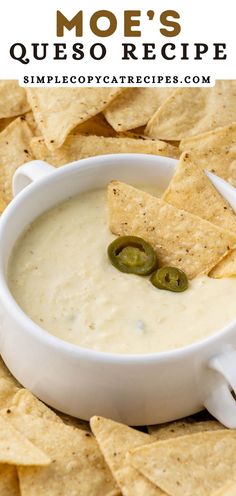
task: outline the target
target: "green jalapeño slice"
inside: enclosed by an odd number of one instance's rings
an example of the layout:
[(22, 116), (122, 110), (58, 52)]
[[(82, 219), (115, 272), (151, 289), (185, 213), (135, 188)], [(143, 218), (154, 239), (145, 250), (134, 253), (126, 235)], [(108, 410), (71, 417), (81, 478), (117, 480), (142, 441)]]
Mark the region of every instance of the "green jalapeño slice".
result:
[(150, 280), (152, 284), (156, 287), (160, 289), (168, 290), (174, 292), (181, 292), (185, 291), (188, 287), (188, 280), (186, 274), (181, 270), (177, 268), (173, 267), (162, 267), (152, 274)]
[(113, 266), (117, 268), (120, 272), (130, 273), (143, 276), (151, 274), (155, 270), (157, 266), (157, 260), (155, 252), (152, 247), (145, 241), (141, 238), (133, 236), (124, 236), (116, 239), (108, 246), (108, 256)]

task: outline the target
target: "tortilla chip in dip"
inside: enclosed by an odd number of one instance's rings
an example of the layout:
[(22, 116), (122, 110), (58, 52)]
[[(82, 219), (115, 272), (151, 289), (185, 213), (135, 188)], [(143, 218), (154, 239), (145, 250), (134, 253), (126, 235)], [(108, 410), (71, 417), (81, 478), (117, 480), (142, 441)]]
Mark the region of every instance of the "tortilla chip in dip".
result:
[(58, 494), (63, 494), (63, 496), (70, 496), (73, 494), (87, 496), (118, 496), (120, 493), (98, 447), (96, 440), (90, 433), (52, 421), (47, 420), (44, 418), (36, 418), (31, 415), (21, 414), (14, 408), (9, 411), (5, 410), (0, 413), (9, 421), (14, 428), (18, 430), (36, 446), (47, 454), (52, 459), (52, 463), (47, 467), (19, 467), (18, 470), (20, 485), (23, 496), (58, 496)]
[(62, 146), (67, 136), (75, 127), (99, 113), (103, 111), (108, 104), (122, 91), (121, 89), (103, 88), (28, 88), (27, 91), (28, 98), (33, 112), (35, 120), (46, 142), (47, 147), (52, 151)]
[(228, 230), (236, 231), (236, 216), (233, 210), (229, 204), (218, 192), (201, 168), (193, 161), (190, 153), (186, 152), (181, 155), (180, 161), (173, 177), (166, 191), (165, 191), (162, 199), (179, 209), (182, 209), (187, 211), (217, 225), (222, 228)]
[(151, 137), (159, 139), (174, 140), (179, 140), (211, 130), (221, 126), (225, 126), (230, 124), (236, 120), (236, 80), (222, 80), (216, 82), (215, 86), (211, 88), (179, 88), (169, 97), (157, 111), (149, 122), (146, 129), (146, 134)]
[(26, 92), (24, 88), (20, 87), (18, 81), (14, 80), (0, 80), (0, 119), (10, 118), (16, 116), (18, 116), (30, 110), (30, 107), (26, 96)]
[(11, 465), (5, 464), (0, 464), (0, 495), (3, 496), (21, 496), (18, 477), (17, 475), (17, 471), (16, 467)]
[(138, 431), (127, 426), (102, 417), (93, 417), (90, 421), (91, 428), (96, 438), (100, 448), (108, 465), (122, 492), (126, 496), (163, 496), (166, 494), (154, 485), (134, 468), (129, 463), (127, 460), (126, 455), (129, 450), (139, 446), (145, 445), (153, 441), (149, 435)]
[(199, 274), (208, 273), (212, 267), (226, 255), (228, 251), (233, 249), (235, 245), (235, 234), (221, 229), (209, 222), (185, 211), (177, 209), (164, 201), (126, 184), (113, 180), (108, 187), (109, 225), (112, 232), (118, 235), (133, 235), (141, 237), (151, 244), (155, 250), (160, 266), (167, 265), (178, 267), (186, 273), (189, 279), (193, 278)]
[(162, 424), (158, 425), (148, 426), (148, 430), (149, 434), (155, 438), (160, 441), (173, 438), (196, 433), (207, 431), (219, 430), (224, 428), (222, 424), (215, 420), (195, 421), (191, 418), (185, 418), (185, 419), (172, 422), (166, 424)]
[(232, 481), (232, 474), (234, 474), (236, 469), (236, 432), (233, 430), (229, 431), (225, 429), (224, 431), (211, 431), (179, 437), (174, 439), (158, 442), (145, 446), (136, 449), (131, 452), (129, 459), (133, 466), (154, 483), (165, 491), (171, 496), (208, 496), (212, 494), (217, 490), (224, 487), (228, 481)]
[(2, 212), (12, 198), (12, 178), (17, 168), (23, 164), (34, 159), (29, 146), (33, 135), (32, 132), (26, 122), (20, 118), (17, 118), (6, 128), (0, 134), (0, 212)]
[(113, 102), (105, 109), (104, 114), (107, 120), (114, 129), (118, 132), (134, 129), (146, 125), (153, 115), (161, 105), (173, 92), (173, 88), (128, 88)]
[(182, 140), (180, 144), (180, 149), (182, 152), (186, 151), (191, 153), (192, 158), (198, 166), (216, 174), (236, 187), (236, 124), (231, 124), (228, 126), (222, 127), (212, 131), (201, 134), (200, 135)]
[(236, 250), (233, 250), (232, 253), (231, 253), (227, 255), (210, 271), (209, 276), (217, 279), (221, 278), (230, 277), (236, 276)]
[[(192, 160), (192, 153), (186, 152), (181, 155), (180, 162), (172, 179), (168, 187), (163, 196), (163, 199), (177, 208), (185, 210), (211, 222), (227, 230), (236, 231), (236, 216), (228, 202), (221, 196), (201, 169)], [(231, 253), (226, 255), (210, 272), (210, 277), (217, 278), (230, 277), (236, 275), (236, 252), (234, 249)]]
[(47, 161), (53, 165), (59, 166), (78, 160), (98, 155), (101, 155), (117, 153), (140, 153), (171, 157), (176, 158), (179, 154), (178, 150), (165, 142), (148, 140), (116, 137), (112, 138), (97, 136), (74, 136), (70, 135), (67, 139), (62, 147), (54, 151), (48, 150), (44, 140), (41, 138), (33, 138), (31, 142), (31, 148), (36, 158), (38, 159)]

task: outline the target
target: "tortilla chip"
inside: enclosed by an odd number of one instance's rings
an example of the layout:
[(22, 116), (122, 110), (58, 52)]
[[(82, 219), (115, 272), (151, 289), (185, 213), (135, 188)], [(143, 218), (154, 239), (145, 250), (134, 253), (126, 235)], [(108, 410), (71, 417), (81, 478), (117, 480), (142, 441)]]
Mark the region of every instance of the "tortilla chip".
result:
[(224, 127), (190, 138), (181, 141), (180, 146), (180, 150), (190, 152), (195, 163), (203, 169), (206, 169), (214, 173), (230, 183), (236, 188), (236, 123), (231, 125)]
[(28, 88), (27, 91), (28, 98), (33, 112), (35, 120), (44, 138), (47, 146), (50, 150), (54, 150), (62, 146), (67, 136), (75, 127), (99, 113), (103, 111), (108, 104), (117, 96), (121, 93), (122, 89), (102, 88)]
[(51, 460), (46, 454), (35, 446), (10, 423), (0, 415), (0, 463), (4, 463), (16, 465), (40, 465), (42, 466), (50, 464)]
[(104, 112), (105, 117), (111, 126), (118, 132), (129, 130), (146, 125), (149, 120), (166, 99), (173, 93), (173, 88), (130, 88), (125, 91), (113, 102), (108, 106)]
[[(17, 411), (22, 414), (30, 414), (30, 415), (59, 423), (63, 423), (83, 430), (90, 431), (89, 423), (80, 419), (76, 418), (70, 416), (57, 411), (55, 411), (48, 407), (42, 402), (38, 399), (27, 389), (21, 388), (17, 392), (12, 399), (11, 404), (10, 402), (11, 407), (16, 407)], [(0, 404), (0, 407), (2, 408), (5, 406)]]
[(218, 491), (211, 495), (214, 496), (235, 496), (236, 494), (236, 481), (232, 481), (232, 482), (228, 484), (222, 488)]
[(223, 258), (225, 254), (235, 246), (235, 234), (221, 229), (209, 222), (185, 211), (177, 209), (160, 199), (118, 181), (112, 181), (108, 187), (109, 224), (112, 232), (118, 235), (133, 235), (140, 236), (152, 245), (157, 254), (159, 265), (175, 266), (183, 270), (190, 280), (199, 274), (208, 273), (213, 266)]
[(209, 276), (216, 279), (223, 278), (232, 277), (236, 276), (236, 250), (234, 250), (229, 254), (225, 257), (210, 271)]
[(224, 428), (221, 423), (213, 420), (203, 421), (195, 421), (189, 417), (185, 419), (172, 422), (158, 425), (148, 426), (148, 431), (150, 435), (161, 441), (173, 438), (195, 433), (208, 431), (219, 430)]
[[(211, 187), (211, 195), (209, 185), (206, 190), (206, 182), (211, 183), (205, 175), (205, 187), (202, 180), (202, 188), (200, 194), (200, 184), (199, 180), (200, 174), (198, 171), (198, 182), (196, 178), (196, 165), (194, 176), (190, 177), (190, 165), (187, 163), (182, 164), (182, 175), (177, 175), (178, 188), (181, 188), (181, 194), (175, 194), (174, 191), (175, 184), (171, 182), (170, 186), (164, 195), (164, 199), (174, 205), (178, 206), (183, 202), (184, 208), (216, 224), (225, 228), (235, 230), (234, 226), (236, 217), (228, 203), (217, 192), (212, 184)], [(233, 125), (187, 140), (181, 142), (181, 148), (189, 148), (190, 151), (185, 152), (194, 162), (199, 164), (202, 169), (204, 168), (213, 172), (227, 180), (231, 177), (231, 183), (234, 182), (231, 175), (235, 169), (235, 185), (236, 183), (236, 125)], [(215, 278), (230, 277), (236, 275), (236, 251), (229, 254), (210, 272), (210, 276)], [(194, 187), (198, 188), (198, 198), (194, 192)], [(180, 182), (182, 180), (185, 175), (185, 182), (182, 186)], [(193, 196), (189, 202), (187, 192), (187, 187), (189, 192), (189, 197)], [(221, 199), (221, 207), (219, 201), (216, 202), (217, 196)], [(212, 191), (216, 191), (213, 198)], [(193, 198), (197, 199), (193, 204)], [(191, 169), (193, 174), (193, 165)], [(186, 176), (189, 172), (189, 178)], [(219, 214), (221, 209), (222, 215)]]
[(146, 134), (151, 137), (159, 139), (174, 140), (180, 140), (187, 137), (196, 135), (219, 127), (228, 125), (236, 121), (236, 80), (224, 80), (220, 81), (216, 81), (215, 87), (209, 88), (179, 88), (169, 97), (157, 111), (149, 122), (146, 129)]
[(96, 136), (111, 137), (115, 137), (117, 134), (111, 126), (107, 122), (102, 114), (98, 114), (86, 121), (79, 125), (73, 130), (73, 134), (92, 135)]
[(0, 208), (0, 212), (2, 212), (12, 198), (12, 177), (19, 166), (34, 159), (29, 146), (33, 135), (27, 123), (18, 118), (13, 121), (0, 135)]
[(42, 450), (53, 460), (50, 466), (42, 468), (38, 467), (22, 467), (18, 468), (21, 492), (22, 496), (57, 496), (61, 494), (64, 496), (70, 496), (73, 494), (87, 496), (116, 496), (120, 494), (117, 488), (113, 478), (101, 454), (96, 441), (91, 434), (65, 425), (61, 423), (52, 422), (43, 418), (36, 418), (31, 415), (21, 414), (14, 408), (8, 414), (6, 410), (1, 413), (9, 422), (40, 449)]
[[(236, 124), (233, 124), (195, 137), (183, 140), (180, 145), (180, 149), (191, 153), (191, 157), (202, 169), (206, 169), (221, 177), (236, 187)], [(210, 277), (217, 278), (236, 276), (236, 252), (234, 251), (228, 255), (209, 273)], [(206, 211), (208, 213), (209, 203)]]
[(109, 467), (121, 490), (123, 495), (128, 496), (160, 496), (166, 494), (151, 483), (127, 462), (126, 457), (128, 450), (152, 442), (152, 439), (148, 435), (131, 428), (127, 426), (102, 417), (94, 417), (90, 420), (91, 428), (96, 438), (100, 448)]
[(171, 496), (209, 496), (212, 492), (224, 487), (228, 481), (232, 481), (232, 474), (234, 474), (236, 469), (236, 432), (225, 430), (223, 431), (206, 432), (184, 436), (169, 440), (157, 442), (134, 450), (130, 455), (129, 459), (133, 466), (154, 483), (159, 486)]
[(16, 116), (23, 114), (30, 110), (26, 95), (26, 92), (24, 88), (20, 87), (18, 81), (14, 80), (0, 80), (0, 119), (10, 118)]
[(33, 138), (31, 142), (31, 147), (34, 154), (37, 159), (44, 160), (55, 166), (60, 166), (78, 160), (94, 156), (118, 153), (138, 153), (158, 155), (161, 156), (176, 157), (178, 153), (174, 147), (163, 142), (148, 140), (125, 138), (106, 138), (94, 136), (74, 136), (70, 135), (67, 139), (63, 146), (59, 149), (53, 152), (48, 150), (44, 140), (41, 138)]
[(17, 472), (16, 467), (9, 465), (5, 464), (1, 464), (0, 467), (0, 495), (3, 496), (21, 496), (20, 494), (20, 490)]
[[(39, 400), (29, 391), (26, 389), (22, 388), (17, 391), (12, 400), (11, 406), (16, 408), (19, 413), (24, 414), (29, 414), (36, 417), (42, 418), (53, 421), (59, 423), (63, 423), (59, 416), (55, 413), (42, 402)], [(3, 408), (3, 406), (0, 407)]]
[(168, 187), (163, 196), (163, 200), (169, 203), (176, 208), (185, 210), (206, 220), (226, 230), (236, 231), (236, 215), (228, 202), (221, 196), (208, 178), (198, 165), (193, 162), (191, 154), (187, 152), (181, 155), (180, 161), (173, 177)]
[(0, 409), (3, 408), (10, 406), (15, 395), (18, 391), (19, 389), (10, 379), (6, 378), (0, 378)]

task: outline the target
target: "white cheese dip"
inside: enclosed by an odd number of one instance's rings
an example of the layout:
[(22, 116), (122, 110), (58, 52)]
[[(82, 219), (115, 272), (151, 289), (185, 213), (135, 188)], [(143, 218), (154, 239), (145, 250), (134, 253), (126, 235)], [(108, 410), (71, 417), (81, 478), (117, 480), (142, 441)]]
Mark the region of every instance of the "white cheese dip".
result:
[(30, 318), (50, 333), (64, 340), (83, 347), (109, 352), (125, 354), (130, 353), (134, 354), (160, 352), (185, 346), (212, 334), (228, 324), (235, 316), (236, 278), (217, 280), (202, 276), (190, 282), (188, 290), (182, 293), (174, 293), (157, 289), (149, 282), (149, 278), (122, 273), (112, 266), (107, 257), (107, 247), (115, 237), (109, 232), (107, 220), (106, 191), (96, 190), (70, 199), (49, 211), (36, 220), (18, 241), (10, 258), (8, 269), (8, 279), (9, 287), (17, 303)]

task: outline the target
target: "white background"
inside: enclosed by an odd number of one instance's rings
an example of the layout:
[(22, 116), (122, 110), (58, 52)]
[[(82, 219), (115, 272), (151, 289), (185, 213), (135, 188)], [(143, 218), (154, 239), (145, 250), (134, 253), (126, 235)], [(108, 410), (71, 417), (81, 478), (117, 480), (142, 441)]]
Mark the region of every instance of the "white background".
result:
[[(210, 75), (216, 79), (236, 79), (235, 48), (236, 35), (235, 24), (236, 11), (235, 0), (225, 0), (224, 2), (213, 0), (120, 0), (116, 1), (106, 0), (8, 0), (0, 3), (0, 35), (1, 39), (0, 60), (0, 79), (22, 79), (24, 75), (114, 75), (177, 75), (181, 78), (187, 75)], [(176, 61), (166, 61), (161, 58), (159, 48), (166, 43), (174, 43), (179, 46), (181, 42), (190, 44), (197, 43), (206, 43), (210, 45), (215, 42), (227, 44), (227, 61), (212, 61), (212, 48), (202, 61), (182, 61), (177, 57)], [(90, 32), (89, 23), (90, 16), (96, 11), (101, 9), (106, 9), (115, 13), (118, 20), (118, 28), (116, 34), (108, 38), (99, 38)], [(153, 61), (121, 61), (122, 53), (121, 46), (122, 42), (140, 45), (143, 43), (156, 43), (157, 51), (157, 59)], [(69, 20), (80, 10), (84, 10), (84, 38), (76, 38), (74, 30), (70, 32), (66, 30), (64, 38), (56, 38), (56, 12), (58, 8)], [(53, 61), (53, 49), (49, 50), (48, 59), (44, 61), (33, 61), (29, 44), (43, 42), (51, 44), (58, 42), (68, 44), (68, 59), (64, 61)], [(177, 37), (169, 38), (162, 36), (159, 31), (161, 25), (159, 19), (160, 13), (165, 10), (177, 10), (180, 15), (181, 33)], [(124, 38), (123, 31), (123, 10), (142, 10), (141, 26), (142, 32), (142, 38)], [(31, 60), (30, 64), (24, 65), (11, 59), (9, 53), (10, 46), (17, 42), (24, 43), (27, 47), (28, 56)], [(88, 55), (89, 47), (94, 43), (104, 43), (107, 48), (107, 57), (102, 61), (93, 61)], [(70, 46), (79, 41), (85, 45), (86, 57), (81, 61), (76, 61), (71, 58)], [(147, 10), (155, 10), (155, 16), (153, 21), (149, 21), (146, 14)], [(142, 57), (141, 47), (136, 53)], [(177, 48), (176, 54), (180, 53)]]

